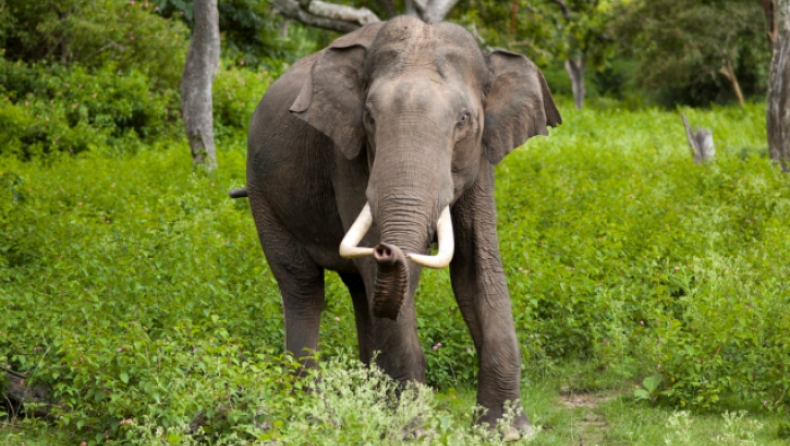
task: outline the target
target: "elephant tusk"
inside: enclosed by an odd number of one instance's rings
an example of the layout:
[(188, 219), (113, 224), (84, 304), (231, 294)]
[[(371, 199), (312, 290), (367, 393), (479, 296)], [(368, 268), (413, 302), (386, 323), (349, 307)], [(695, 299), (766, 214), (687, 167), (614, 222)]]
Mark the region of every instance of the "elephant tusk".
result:
[(341, 257), (348, 259), (364, 257), (373, 255), (373, 248), (363, 248), (358, 246), (362, 239), (366, 234), (370, 228), (373, 220), (369, 205), (367, 202), (359, 215), (346, 234), (341, 242), (339, 249), (339, 253)]
[(450, 264), (454, 254), (454, 237), (451, 216), (449, 206), (446, 206), (440, 215), (437, 225), (438, 253), (433, 256), (428, 255), (412, 254), (405, 256), (415, 263), (424, 267), (436, 269), (440, 269)]

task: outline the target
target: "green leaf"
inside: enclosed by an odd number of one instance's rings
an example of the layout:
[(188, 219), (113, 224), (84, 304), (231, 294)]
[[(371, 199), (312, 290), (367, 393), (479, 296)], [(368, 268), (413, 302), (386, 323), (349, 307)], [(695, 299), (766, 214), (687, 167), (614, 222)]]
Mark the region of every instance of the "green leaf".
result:
[(120, 376), (120, 380), (125, 384), (128, 384), (129, 382), (129, 377), (127, 373), (125, 372), (121, 372)]
[(650, 396), (649, 392), (643, 389), (639, 388), (634, 390), (634, 397), (638, 400), (647, 400), (651, 397)]
[(645, 378), (643, 382), (643, 386), (652, 393), (655, 392), (663, 379), (661, 374), (656, 374), (649, 377)]

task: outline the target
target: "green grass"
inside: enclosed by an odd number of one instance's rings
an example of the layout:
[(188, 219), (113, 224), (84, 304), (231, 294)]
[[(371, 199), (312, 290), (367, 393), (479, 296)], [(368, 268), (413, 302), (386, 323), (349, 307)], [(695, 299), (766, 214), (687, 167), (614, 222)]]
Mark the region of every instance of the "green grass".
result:
[[(524, 361), (525, 410), (543, 430), (534, 444), (601, 444), (663, 444), (674, 409), (692, 410), (692, 444), (716, 444), (725, 424), (721, 412), (745, 409), (766, 427), (754, 431), (761, 444), (779, 440), (775, 432), (790, 399), (789, 276), (790, 272), (790, 180), (766, 159), (763, 105), (753, 104), (743, 109), (684, 110), (692, 123), (713, 129), (718, 161), (708, 165), (693, 164), (678, 113), (661, 111), (573, 110), (563, 106), (565, 124), (508, 156), (497, 168), (500, 242)], [(314, 397), (291, 389), (310, 384), (289, 378), (293, 363), (283, 355), (282, 314), (277, 287), (264, 261), (246, 201), (227, 199), (226, 190), (244, 184), (244, 139), (230, 131), (218, 143), (220, 169), (213, 177), (192, 172), (186, 144), (167, 142), (113, 157), (102, 151), (59, 155), (24, 163), (6, 155), (0, 166), (0, 361), (55, 389), (61, 401), (49, 422), (0, 427), (0, 444), (19, 442), (125, 442), (173, 435), (174, 441), (188, 441), (180, 428), (202, 412), (205, 438), (213, 442), (274, 438), (294, 440), (316, 426), (299, 422)], [(425, 271), (416, 297), (420, 338), (428, 364), (428, 381), (440, 394), (423, 402), (438, 414), (424, 422), (435, 423), (438, 443), (456, 436), (483, 439), (469, 428), (476, 364), (471, 341), (453, 299), (446, 271)], [(326, 309), (322, 321), (322, 356), (331, 359), (353, 355), (355, 333), (350, 298), (334, 273), (328, 273)], [(563, 407), (561, 395), (586, 392), (614, 396), (591, 407)], [(364, 438), (363, 428), (348, 428), (348, 441)], [(648, 389), (641, 380), (658, 374), (661, 385)], [(649, 392), (645, 402), (633, 399), (636, 387)], [(365, 410), (349, 406), (348, 415)]]
[[(523, 392), (524, 409), (534, 424), (540, 427), (540, 433), (529, 444), (545, 446), (562, 445), (661, 445), (665, 444), (704, 445), (741, 444), (782, 445), (788, 442), (777, 437), (777, 426), (786, 416), (756, 412), (747, 412), (729, 426), (724, 414), (693, 414), (666, 407), (648, 405), (636, 402), (630, 397), (634, 386), (623, 383), (618, 387), (593, 391), (573, 391), (568, 387), (578, 376), (578, 363), (566, 363), (559, 367), (557, 376), (532, 383)], [(439, 395), (440, 406), (453, 412), (461, 418), (468, 412), (467, 408), (475, 402), (473, 389), (465, 389)]]

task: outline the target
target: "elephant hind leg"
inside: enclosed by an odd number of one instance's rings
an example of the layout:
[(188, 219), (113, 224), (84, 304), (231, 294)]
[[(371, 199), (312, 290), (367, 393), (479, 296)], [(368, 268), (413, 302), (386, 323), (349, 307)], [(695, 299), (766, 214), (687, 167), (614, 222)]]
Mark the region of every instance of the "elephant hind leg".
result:
[(354, 308), (359, 347), (360, 360), (366, 365), (370, 365), (374, 349), (374, 345), (372, 327), (372, 318), (369, 307), (366, 289), (361, 276), (357, 274), (349, 273), (339, 273), (340, 277), (349, 290), (351, 295)]
[(285, 327), (285, 348), (299, 359), (305, 367), (312, 367), (316, 364), (313, 359), (318, 346), (321, 313), (324, 307), (325, 294), (323, 269), (317, 265), (303, 245), (276, 219), (262, 198), (250, 195), (250, 202), (257, 229), (267, 262), (279, 286), (283, 307)]

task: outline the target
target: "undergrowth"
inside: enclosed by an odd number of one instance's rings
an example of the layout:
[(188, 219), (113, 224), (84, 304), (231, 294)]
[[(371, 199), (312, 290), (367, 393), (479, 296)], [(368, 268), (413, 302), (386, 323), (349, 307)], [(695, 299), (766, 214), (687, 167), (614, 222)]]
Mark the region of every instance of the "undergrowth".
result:
[[(352, 417), (366, 413), (349, 398), (342, 398), (345, 410), (312, 397), (341, 394), (329, 373), (320, 382), (332, 391), (293, 392), (293, 387), (314, 385), (289, 378), (293, 365), (283, 353), (282, 313), (278, 290), (262, 256), (247, 202), (227, 199), (226, 190), (244, 185), (244, 138), (237, 130), (257, 98), (242, 96), (243, 82), (235, 81), (224, 116), (227, 132), (220, 132), (219, 171), (212, 176), (192, 172), (186, 144), (180, 139), (156, 138), (134, 150), (92, 150), (22, 160), (5, 151), (0, 166), (0, 362), (54, 388), (59, 401), (50, 418), (64, 439), (95, 444), (137, 438), (207, 439), (228, 442), (307, 435), (338, 441), (369, 438), (369, 421)], [(692, 122), (712, 128), (719, 159), (705, 166), (692, 163), (677, 113), (649, 110), (635, 112), (563, 109), (565, 121), (549, 138), (537, 138), (507, 157), (496, 169), (500, 243), (522, 352), (525, 385), (553, 373), (557, 360), (582, 360), (592, 370), (606, 370), (606, 381), (597, 381), (593, 372), (580, 387), (601, 388), (617, 380), (639, 382), (645, 401), (699, 411), (716, 411), (735, 406), (786, 412), (790, 382), (789, 314), (790, 194), (787, 177), (765, 158), (764, 106), (755, 104), (742, 109), (684, 110)], [(420, 339), (426, 354), (428, 383), (438, 389), (470, 386), (475, 380), (476, 361), (472, 342), (454, 301), (446, 271), (425, 271), (416, 298)], [(327, 273), (327, 305), (323, 314), (321, 354), (341, 370), (358, 370), (343, 360), (355, 344), (353, 313), (346, 289), (333, 273)], [(480, 435), (470, 428), (471, 408), (467, 419), (422, 414), (419, 424), (436, 439)], [(408, 416), (385, 404), (375, 416), (403, 427)], [(263, 75), (238, 74), (245, 83), (268, 82)], [(377, 432), (394, 441), (402, 427)], [(640, 382), (651, 376), (649, 390)]]

